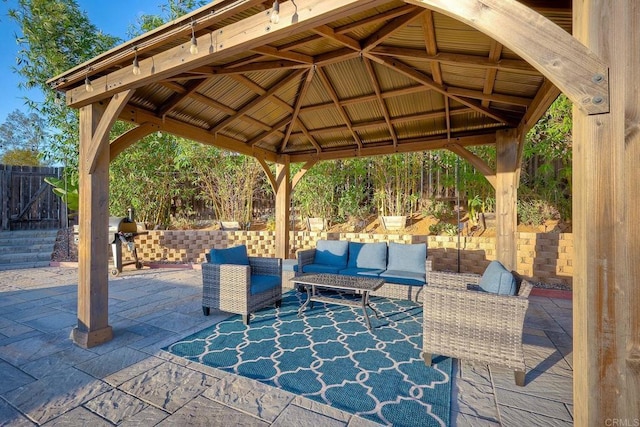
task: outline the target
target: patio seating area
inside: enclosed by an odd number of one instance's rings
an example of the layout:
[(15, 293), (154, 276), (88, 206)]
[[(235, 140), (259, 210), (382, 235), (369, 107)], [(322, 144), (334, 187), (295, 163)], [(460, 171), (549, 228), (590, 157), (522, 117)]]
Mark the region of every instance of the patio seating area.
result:
[[(202, 314), (202, 273), (198, 270), (162, 268), (153, 270), (125, 271), (121, 276), (109, 279), (109, 324), (113, 327), (114, 339), (100, 346), (82, 350), (68, 336), (77, 322), (77, 269), (49, 267), (50, 268), (0, 271), (0, 425), (59, 425), (69, 423), (103, 425), (214, 425), (224, 419), (226, 425), (296, 426), (313, 424), (331, 426), (368, 426), (371, 422), (278, 389), (174, 356), (160, 349), (228, 316), (212, 310), (210, 317)], [(517, 387), (513, 381), (513, 370), (465, 362), (454, 362), (451, 414), (452, 425), (464, 426), (473, 425), (573, 425), (572, 382), (572, 300), (530, 296), (524, 331), (525, 387)]]

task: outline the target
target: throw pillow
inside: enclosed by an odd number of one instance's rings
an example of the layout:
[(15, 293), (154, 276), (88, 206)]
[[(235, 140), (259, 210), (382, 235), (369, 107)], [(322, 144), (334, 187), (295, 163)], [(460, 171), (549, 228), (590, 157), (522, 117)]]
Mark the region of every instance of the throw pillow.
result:
[(332, 240), (318, 240), (316, 244), (316, 250), (314, 258), (314, 264), (318, 264), (334, 266), (343, 268), (347, 266), (348, 245), (348, 241)]
[(515, 295), (517, 286), (515, 278), (512, 273), (505, 268), (499, 261), (492, 261), (483, 274), (479, 283), (479, 288), (484, 291), (504, 295)]
[(211, 263), (218, 264), (226, 264), (249, 265), (249, 261), (247, 253), (247, 249), (246, 245), (241, 245), (233, 247), (224, 249), (211, 249), (210, 254)]

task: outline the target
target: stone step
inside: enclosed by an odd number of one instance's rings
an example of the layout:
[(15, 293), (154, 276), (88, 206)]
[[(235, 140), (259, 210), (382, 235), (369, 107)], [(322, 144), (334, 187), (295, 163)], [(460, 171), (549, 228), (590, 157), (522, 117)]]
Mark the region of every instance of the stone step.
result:
[(23, 253), (29, 253), (46, 252), (51, 253), (54, 247), (55, 241), (50, 242), (34, 243), (28, 244), (21, 242), (15, 242), (11, 245), (0, 245), (0, 255), (4, 254)]
[(43, 252), (27, 253), (20, 252), (16, 253), (4, 254), (0, 254), (0, 264), (10, 264), (23, 263), (45, 261), (51, 261), (51, 250)]
[(18, 230), (16, 231), (4, 231), (0, 232), (0, 270), (32, 268), (48, 266), (50, 262), (57, 235), (57, 230)]
[(28, 262), (4, 263), (0, 263), (0, 271), (19, 269), (39, 268), (46, 267), (50, 266), (50, 261), (30, 261)]

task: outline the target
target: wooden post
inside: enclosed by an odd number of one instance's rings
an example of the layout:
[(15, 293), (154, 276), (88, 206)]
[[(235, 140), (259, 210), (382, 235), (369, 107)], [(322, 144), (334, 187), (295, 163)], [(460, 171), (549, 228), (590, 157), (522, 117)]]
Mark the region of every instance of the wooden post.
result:
[[(573, 111), (573, 212), (574, 258), (573, 306), (574, 320), (574, 385), (573, 392), (576, 426), (640, 426), (640, 265), (640, 208), (640, 104), (640, 3), (636, 0), (584, 0), (573, 2), (573, 24), (575, 37), (609, 64), (610, 113), (589, 116), (575, 107)], [(601, 79), (594, 75), (594, 81)]]
[(518, 158), (518, 152), (519, 136), (516, 128), (496, 132), (496, 156), (497, 160), (496, 175), (496, 218), (497, 222), (496, 257), (508, 270), (515, 270), (517, 262), (517, 241), (516, 237), (517, 229), (517, 218)]
[[(78, 256), (79, 260), (78, 283), (78, 323), (72, 334), (74, 342), (85, 349), (111, 340), (113, 335), (111, 326), (108, 325), (108, 269), (109, 243), (107, 238), (108, 222), (108, 190), (109, 156), (108, 133), (96, 146), (92, 145), (93, 138), (105, 108), (96, 103), (80, 108), (79, 190), (79, 235)], [(92, 150), (96, 154), (94, 159), (91, 154)], [(92, 163), (94, 167), (90, 173)]]
[(275, 253), (276, 257), (285, 259), (289, 258), (289, 252), (290, 210), (291, 190), (290, 165), (288, 156), (282, 156), (285, 162), (276, 164), (276, 226)]

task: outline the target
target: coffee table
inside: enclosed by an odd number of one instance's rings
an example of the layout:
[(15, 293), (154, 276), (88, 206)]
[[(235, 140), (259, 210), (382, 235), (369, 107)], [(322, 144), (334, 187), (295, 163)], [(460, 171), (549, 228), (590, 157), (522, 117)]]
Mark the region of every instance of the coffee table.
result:
[[(321, 273), (319, 274), (306, 274), (289, 279), (292, 282), (306, 287), (307, 298), (298, 311), (298, 317), (300, 317), (307, 306), (315, 301), (346, 306), (361, 306), (368, 329), (371, 330), (370, 320), (366, 308), (369, 307), (379, 319), (379, 313), (369, 304), (369, 296), (370, 292), (378, 289), (384, 284), (384, 280), (379, 278), (370, 277), (340, 275), (336, 274)], [(349, 291), (357, 291), (361, 292), (362, 297), (360, 301), (350, 300), (319, 295), (317, 292), (317, 287)]]

